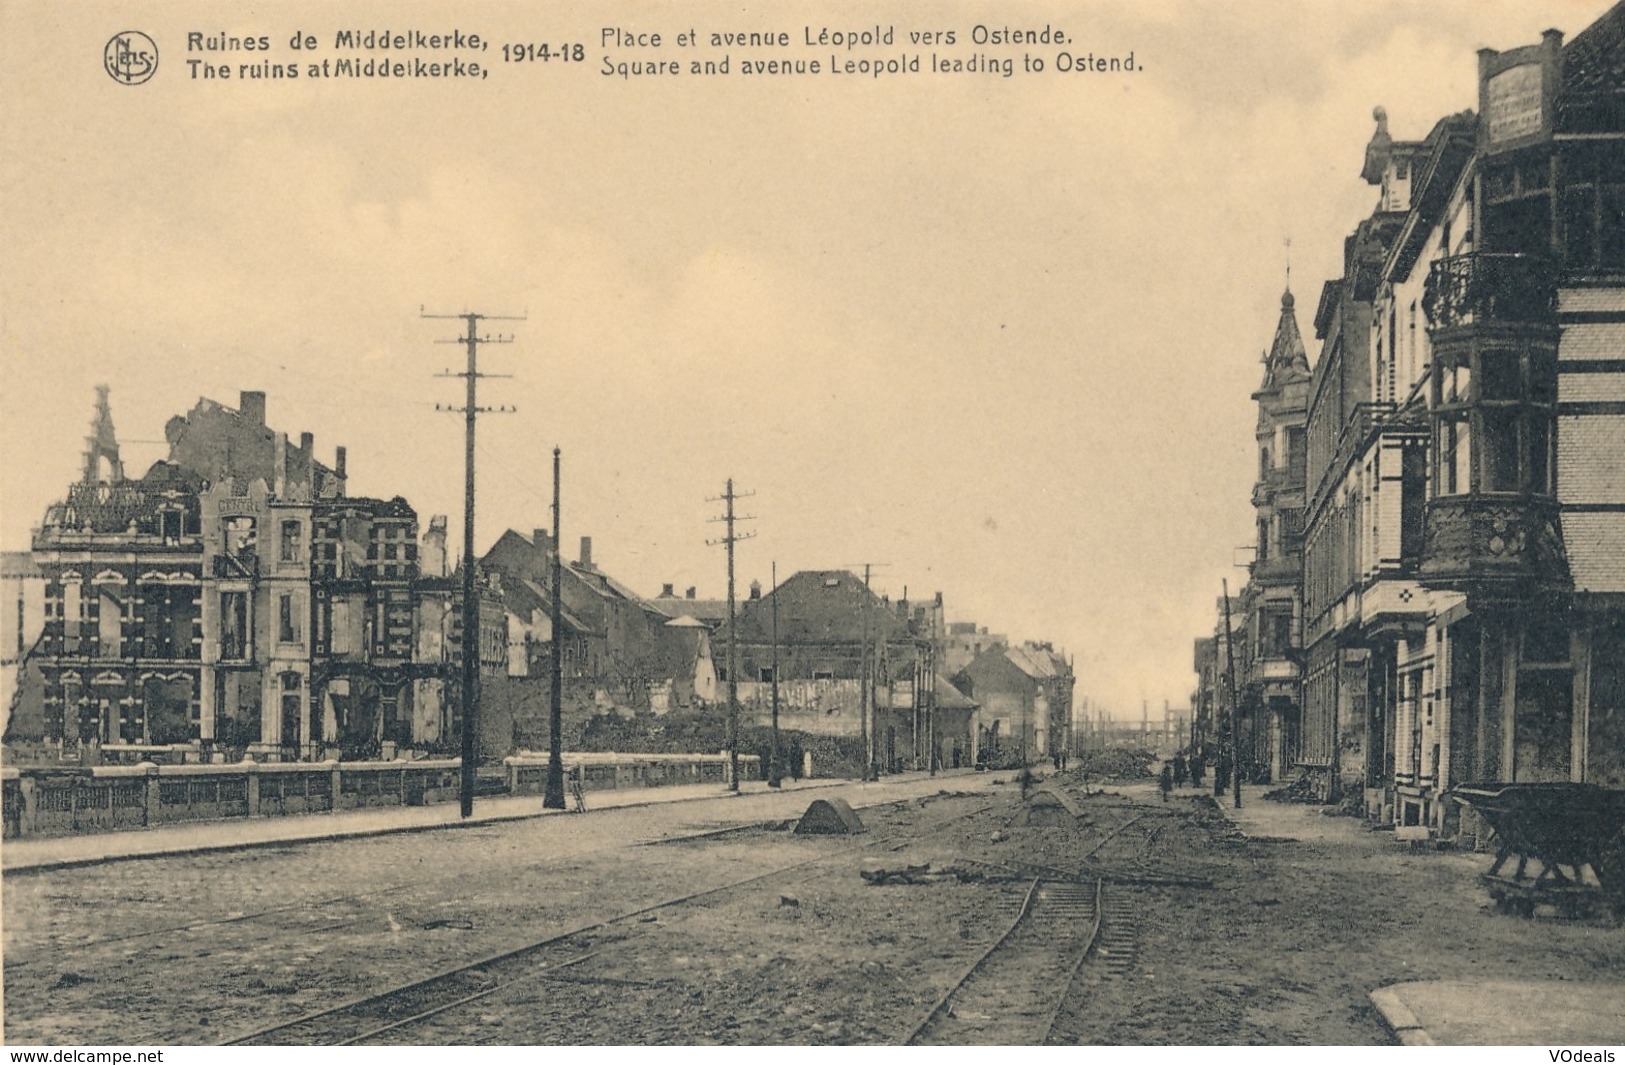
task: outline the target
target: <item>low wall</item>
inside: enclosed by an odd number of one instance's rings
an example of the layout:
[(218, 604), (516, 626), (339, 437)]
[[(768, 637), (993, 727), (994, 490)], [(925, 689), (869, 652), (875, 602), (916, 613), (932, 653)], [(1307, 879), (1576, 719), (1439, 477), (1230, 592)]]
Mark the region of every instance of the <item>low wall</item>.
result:
[[(381, 762), (243, 763), (232, 765), (141, 765), (86, 768), (5, 768), (0, 771), (4, 839), (92, 833), (198, 821), (304, 814), (381, 806), (406, 806), (458, 801), (460, 790), (460, 759)], [(633, 756), (608, 754), (566, 754), (565, 766), (579, 769), (586, 790), (727, 782), (728, 762), (724, 755)], [(504, 779), (496, 793), (539, 794), (545, 781), (547, 758), (520, 757), (507, 759)], [(742, 779), (757, 777), (756, 757), (739, 757)]]
[[(667, 754), (565, 753), (562, 758), (567, 775), (578, 771), (585, 790), (600, 790), (714, 783), (720, 785), (728, 782), (729, 760), (727, 755)], [(521, 754), (503, 760), (508, 772), (509, 791), (513, 794), (540, 794), (544, 791), (549, 759), (545, 754)], [(761, 779), (758, 756), (740, 754), (738, 758), (741, 780)]]

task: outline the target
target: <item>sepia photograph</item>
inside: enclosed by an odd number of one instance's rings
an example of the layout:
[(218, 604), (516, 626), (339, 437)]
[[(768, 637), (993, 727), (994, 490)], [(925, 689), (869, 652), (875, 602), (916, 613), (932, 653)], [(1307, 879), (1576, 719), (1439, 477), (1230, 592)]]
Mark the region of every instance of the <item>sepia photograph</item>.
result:
[(0, 7), (0, 968), (0, 1037), (11, 1062), (160, 1065), (273, 1045), (377, 1062), (408, 1048), (862, 1047), (1110, 1047), (1109, 1060), (1253, 1059), (1259, 1048), (1440, 1046), (1455, 1060), (1613, 1063), (1625, 1044), (1625, 0), (938, 0), (608, 0), (579, 4), (458, 0), (11, 0)]

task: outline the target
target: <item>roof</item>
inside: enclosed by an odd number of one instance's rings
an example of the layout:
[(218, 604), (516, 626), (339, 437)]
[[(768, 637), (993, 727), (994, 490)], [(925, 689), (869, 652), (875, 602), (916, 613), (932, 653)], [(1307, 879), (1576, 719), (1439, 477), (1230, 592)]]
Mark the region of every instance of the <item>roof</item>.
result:
[(1265, 373), (1260, 392), (1272, 391), (1289, 382), (1308, 379), (1310, 372), (1305, 346), (1296, 321), (1294, 296), (1288, 287), (1282, 295), (1280, 316), (1271, 346), (1265, 357)]
[(28, 578), (43, 578), (43, 573), (30, 552), (18, 551), (0, 552), (0, 577), (15, 579)]
[(686, 616), (712, 627), (726, 620), (727, 614), (727, 599), (705, 599), (670, 596), (662, 596), (645, 601), (654, 610), (669, 617), (677, 618)]
[(867, 639), (879, 642), (910, 638), (906, 627), (858, 575), (846, 570), (809, 570), (798, 572), (761, 597), (744, 601), (739, 612), (739, 630), (743, 639), (766, 642), (772, 638), (774, 606), (777, 602), (777, 629), (780, 643), (852, 642)]
[(1048, 679), (1066, 674), (1067, 670), (1064, 660), (1051, 651), (1029, 645), (1021, 645), (1004, 649), (1006, 656), (1022, 671), (1035, 679)]
[(1390, 250), (1384, 272), (1391, 278), (1400, 279), (1408, 276), (1425, 245), (1433, 227), (1442, 215), (1452, 192), (1476, 146), (1477, 119), (1469, 109), (1440, 119), (1422, 143), (1423, 151), (1413, 170), (1411, 206), (1397, 239)]
[(1012, 669), (1035, 683), (1072, 675), (1072, 669), (1063, 656), (1043, 645), (1028, 643), (1020, 645), (994, 647), (983, 651), (961, 670), (957, 676), (982, 677), (995, 677), (1002, 673), (1007, 677)]
[(934, 675), (933, 697), (936, 708), (949, 710), (977, 708), (980, 704), (949, 682), (945, 677), (939, 673)]
[[(1562, 56), (1564, 96), (1579, 93), (1598, 93), (1619, 96), (1625, 83), (1625, 0), (1621, 1), (1565, 45)], [(1560, 98), (1559, 111), (1563, 110), (1563, 102)]]

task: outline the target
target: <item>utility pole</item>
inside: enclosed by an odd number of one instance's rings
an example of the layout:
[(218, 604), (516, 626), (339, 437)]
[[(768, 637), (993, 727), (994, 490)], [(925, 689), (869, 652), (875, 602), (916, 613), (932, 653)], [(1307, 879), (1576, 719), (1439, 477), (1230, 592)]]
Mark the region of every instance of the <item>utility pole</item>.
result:
[(549, 764), (543, 804), (544, 809), (562, 809), (566, 807), (562, 760), (562, 637), (563, 631), (561, 601), (561, 483), (560, 450), (556, 445), (553, 455), (552, 552), (551, 564), (550, 731)]
[(523, 321), (526, 316), (486, 315), (472, 312), (450, 315), (427, 314), (420, 306), (420, 318), (457, 319), (466, 322), (466, 335), (455, 340), (439, 341), (466, 345), (466, 370), (460, 374), (447, 370), (439, 377), (460, 377), (466, 380), (466, 398), (463, 407), (436, 404), (436, 409), (465, 414), (465, 500), (462, 590), (462, 711), (460, 813), (464, 819), (472, 815), (476, 774), (475, 770), (480, 644), (479, 613), (475, 575), (474, 543), (475, 531), (475, 448), (477, 415), (481, 413), (513, 413), (514, 407), (480, 407), (477, 403), (477, 381), (483, 377), (511, 377), (477, 372), (477, 358), (479, 345), (512, 343), (512, 336), (479, 335), (479, 322), (492, 320)]
[(870, 591), (871, 567), (884, 564), (864, 563), (863, 629), (862, 644), (860, 650), (860, 689), (861, 713), (866, 759), (864, 778), (868, 780), (878, 780), (879, 772), (877, 757), (878, 740), (876, 734), (877, 723), (873, 721), (873, 685), (871, 651), (871, 595)]
[(1230, 738), (1232, 791), (1234, 808), (1240, 809), (1242, 805), (1240, 774), (1240, 750), (1239, 707), (1237, 701), (1233, 647), (1233, 634), (1226, 578), (1221, 584), (1223, 595), (1228, 687), (1231, 715), (1231, 733)]
[(771, 718), (772, 736), (768, 785), (773, 788), (779, 788), (782, 783), (782, 760), (780, 752), (779, 719), (780, 700), (779, 695), (779, 646), (776, 565), (776, 560), (771, 565), (772, 598), (771, 611), (772, 626), (771, 689)]
[(729, 477), (723, 497), (711, 497), (710, 502), (722, 501), (726, 503), (725, 514), (710, 521), (726, 523), (726, 533), (721, 539), (708, 541), (709, 545), (725, 544), (727, 555), (728, 652), (728, 678), (729, 710), (727, 736), (730, 764), (729, 790), (736, 793), (739, 789), (738, 770), (738, 750), (739, 717), (737, 679), (738, 671), (736, 621), (735, 571), (735, 542), (753, 537), (755, 533), (735, 533), (736, 522), (754, 520), (753, 516), (736, 516), (734, 505), (736, 500), (754, 495), (754, 492), (735, 493), (733, 482)]
[(937, 623), (940, 613), (934, 612), (932, 616), (932, 632), (926, 651), (925, 685), (927, 713), (926, 724), (928, 739), (927, 761), (929, 775), (935, 776), (939, 769), (937, 723), (937, 707), (935, 683), (937, 650)]

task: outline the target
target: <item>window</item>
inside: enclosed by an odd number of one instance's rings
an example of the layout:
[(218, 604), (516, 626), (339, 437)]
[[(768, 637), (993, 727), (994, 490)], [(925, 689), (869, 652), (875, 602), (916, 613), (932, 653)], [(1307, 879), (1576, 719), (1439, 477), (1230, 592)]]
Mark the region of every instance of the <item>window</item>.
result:
[(1482, 352), (1480, 356), (1480, 398), (1487, 400), (1513, 400), (1519, 397), (1521, 390), (1521, 376), (1518, 354), (1514, 351), (1494, 349)]
[(1287, 464), (1291, 478), (1295, 481), (1302, 481), (1306, 474), (1306, 435), (1304, 427), (1290, 426), (1285, 429)]
[(1267, 519), (1260, 518), (1257, 522), (1257, 541), (1256, 558), (1259, 563), (1266, 562), (1269, 558), (1269, 523)]
[(279, 597), (279, 614), (278, 637), (280, 643), (297, 644), (301, 639), (301, 627), (298, 614), (296, 597), (291, 594), (284, 594)]
[(812, 679), (815, 681), (828, 681), (833, 680), (833, 672), (829, 670), (815, 670), (812, 671)]
[(1281, 548), (1284, 553), (1301, 552), (1303, 536), (1303, 510), (1296, 508), (1289, 508), (1281, 510), (1279, 515), (1280, 527)]
[(256, 552), (256, 523), (254, 518), (240, 516), (227, 518), (223, 524), (224, 549), (227, 555), (240, 559), (251, 558)]
[(281, 522), (281, 546), (280, 561), (284, 563), (298, 563), (303, 561), (302, 525), (298, 520)]
[(1470, 424), (1463, 414), (1439, 420), (1436, 450), (1439, 457), (1437, 475), (1437, 494), (1441, 496), (1465, 494), (1471, 490), (1470, 464), (1471, 460)]
[(1406, 449), (1403, 453), (1401, 491), (1401, 557), (1411, 561), (1422, 553), (1425, 533), (1425, 478), (1426, 452), (1420, 447)]
[(1279, 655), (1284, 654), (1292, 648), (1292, 619), (1291, 614), (1273, 614), (1271, 621), (1270, 640), (1274, 650)]
[(759, 680), (764, 683), (771, 683), (774, 679), (774, 670), (770, 667), (759, 668)]
[(1481, 489), (1490, 492), (1506, 492), (1519, 490), (1518, 459), (1519, 455), (1518, 420), (1515, 409), (1494, 407), (1485, 409), (1481, 415), (1481, 451), (1483, 458)]
[(1539, 494), (1553, 494), (1551, 453), (1552, 447), (1550, 421), (1537, 412), (1531, 414), (1524, 423), (1526, 438), (1526, 447), (1529, 460), (1529, 491)]
[(235, 591), (221, 593), (220, 634), (219, 657), (223, 660), (240, 660), (247, 657), (250, 645), (249, 630), (248, 598), (246, 592)]

